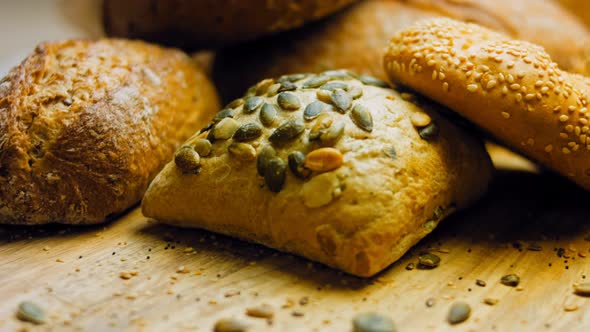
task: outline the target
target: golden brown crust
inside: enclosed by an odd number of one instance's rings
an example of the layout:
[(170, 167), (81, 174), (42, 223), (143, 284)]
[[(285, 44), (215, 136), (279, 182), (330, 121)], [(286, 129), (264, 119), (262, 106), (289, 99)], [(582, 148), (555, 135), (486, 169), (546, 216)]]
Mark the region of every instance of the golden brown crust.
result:
[(462, 23), (448, 19), (435, 19), (420, 22), (394, 36), (391, 41), (384, 59), (385, 68), (392, 80), (401, 82), (447, 106), (486, 130), (506, 144), (563, 175), (585, 188), (590, 190), (590, 142), (587, 137), (589, 130), (588, 94), (590, 90), (590, 79), (560, 70), (542, 48), (527, 42), (518, 41), (475, 25)]
[[(491, 163), (482, 143), (439, 115), (435, 106), (405, 93), (365, 84), (352, 78), (332, 77), (331, 88), (345, 83), (349, 94), (357, 96), (345, 111), (337, 112), (334, 100), (317, 118), (304, 121), (304, 112), (312, 102), (342, 93), (339, 89), (327, 93), (327, 88), (301, 88), (308, 77), (296, 78), (290, 88), (301, 106), (296, 110), (276, 109), (278, 118), (268, 126), (258, 119), (271, 108), (263, 103), (291, 106), (294, 102), (284, 103), (284, 98), (265, 91), (275, 91), (274, 81), (265, 81), (252, 90), (243, 107), (239, 100), (223, 111), (225, 115), (231, 110), (234, 119), (225, 118), (211, 129), (189, 140), (176, 156), (154, 180), (147, 191), (142, 204), (144, 215), (171, 224), (187, 227), (198, 227), (257, 242), (282, 250), (292, 252), (360, 276), (374, 275), (402, 256), (410, 247), (433, 230), (440, 220), (457, 209), (465, 208), (482, 195), (491, 177)], [(288, 119), (303, 122), (303, 132), (294, 138), (277, 140), (277, 132)], [(276, 165), (284, 165), (295, 150), (302, 153), (303, 167), (283, 172)], [(246, 125), (259, 128), (252, 139), (237, 143), (246, 132), (235, 127)], [(200, 160), (193, 158), (196, 151), (203, 151), (198, 175), (193, 166)], [(214, 139), (212, 150), (204, 149), (203, 137)], [(229, 127), (234, 134), (232, 139), (218, 139)], [(323, 128), (328, 135), (313, 139), (317, 128)], [(244, 108), (254, 110), (249, 114), (244, 114)], [(261, 99), (252, 96), (257, 90)], [(372, 122), (367, 117), (364, 112), (371, 114)], [(285, 181), (281, 182), (281, 174), (285, 174)]]
[(357, 0), (278, 0), (203, 0), (199, 1), (185, 0), (174, 1), (164, 0), (152, 0), (148, 2), (141, 0), (105, 0), (104, 5), (104, 24), (107, 34), (116, 37), (139, 38), (164, 44), (189, 49), (197, 49), (219, 47), (255, 39), (261, 36), (295, 28), (309, 22), (317, 20), (342, 8)]
[(215, 92), (211, 84), (183, 52), (142, 43), (108, 39), (95, 42), (80, 40), (40, 44), (33, 53), (3, 79), (0, 88), (0, 222), (18, 224), (40, 224), (52, 222), (83, 224), (103, 222), (109, 215), (122, 212), (140, 199), (151, 179), (171, 156), (175, 148), (210, 117), (218, 104)]
[(407, 0), (403, 1), (383, 0), (369, 0), (354, 5), (326, 20), (297, 30), (238, 47), (219, 51), (214, 68), (214, 80), (220, 88), (221, 98), (228, 100), (237, 96), (249, 85), (261, 79), (296, 72), (316, 72), (336, 68), (345, 68), (382, 78), (386, 76), (380, 65), (384, 44), (395, 32), (412, 24), (417, 20), (439, 16), (446, 16), (460, 20), (477, 23), (503, 32), (517, 39), (529, 40), (545, 47), (563, 68), (582, 73), (590, 73), (583, 60), (583, 44), (590, 39), (587, 29), (572, 16), (552, 1), (524, 0), (519, 1), (509, 0)]

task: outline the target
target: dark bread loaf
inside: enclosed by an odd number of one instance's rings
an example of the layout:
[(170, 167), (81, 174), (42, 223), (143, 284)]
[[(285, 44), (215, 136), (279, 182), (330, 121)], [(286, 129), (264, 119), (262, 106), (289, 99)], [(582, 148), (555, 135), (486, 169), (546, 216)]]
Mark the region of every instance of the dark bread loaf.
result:
[(210, 118), (219, 103), (214, 88), (205, 76), (183, 52), (138, 42), (106, 39), (94, 42), (82, 40), (46, 43), (39, 45), (32, 54), (0, 81), (0, 223), (23, 224), (42, 224), (52, 222), (79, 224), (100, 223), (113, 214), (120, 213), (140, 200), (150, 181), (171, 156), (178, 145)]
[(192, 50), (197, 49), (219, 47), (255, 39), (261, 36), (299, 27), (308, 22), (318, 20), (357, 0), (282, 0), (278, 1), (260, 0), (202, 0), (198, 1), (186, 0), (171, 1), (167, 0), (124, 0), (104, 0), (104, 24), (107, 34), (116, 37), (138, 38)]

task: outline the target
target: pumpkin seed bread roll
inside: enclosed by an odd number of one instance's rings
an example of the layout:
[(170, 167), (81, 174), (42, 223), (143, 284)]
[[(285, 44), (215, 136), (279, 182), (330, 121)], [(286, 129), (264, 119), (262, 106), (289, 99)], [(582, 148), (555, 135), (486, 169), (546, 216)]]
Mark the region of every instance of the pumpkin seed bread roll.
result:
[(139, 42), (104, 39), (97, 41), (79, 40), (43, 43), (27, 58), (0, 81), (0, 223), (35, 225), (48, 223), (91, 224), (102, 222), (111, 216), (122, 212), (138, 202), (156, 174), (173, 155), (178, 146), (198, 128), (207, 123), (218, 107), (217, 95), (211, 83), (185, 53)]
[(250, 85), (266, 77), (274, 77), (285, 73), (308, 72), (315, 73), (334, 68), (343, 68), (385, 79), (386, 75), (382, 67), (383, 46), (394, 33), (411, 25), (418, 20), (437, 17), (447, 17), (478, 24), (504, 33), (514, 38), (531, 41), (544, 47), (564, 69), (590, 75), (590, 66), (586, 66), (585, 44), (590, 45), (590, 34), (585, 26), (552, 0), (465, 0), (461, 1), (445, 0), (368, 0), (353, 5), (332, 17), (299, 29), (251, 43), (219, 51), (215, 61), (213, 78), (219, 87), (221, 96), (228, 101), (238, 96)]
[(399, 258), (418, 241), (432, 231), (441, 220), (456, 210), (467, 207), (485, 192), (492, 173), (489, 157), (480, 141), (438, 115), (435, 106), (408, 94), (388, 89), (383, 81), (365, 76), (354, 78), (352, 72), (330, 71), (315, 75), (292, 75), (263, 80), (251, 88), (245, 96), (232, 102), (215, 116), (212, 123), (190, 139), (176, 152), (176, 156), (152, 182), (143, 200), (143, 215), (174, 225), (207, 229), (304, 256), (359, 276), (372, 276)]
[(252, 40), (262, 36), (288, 30), (322, 18), (345, 7), (356, 0), (245, 0), (178, 0), (174, 1), (164, 0), (152, 0), (148, 2), (144, 0), (104, 0), (103, 11), (103, 18), (105, 30), (108, 35), (117, 37), (138, 38), (171, 46), (180, 47), (191, 50), (220, 47)]
[(486, 130), (502, 142), (525, 155), (565, 176), (586, 189), (590, 189), (590, 152), (588, 98), (590, 87), (589, 79), (561, 70), (541, 47), (527, 42), (518, 41), (476, 25), (463, 23), (447, 19), (424, 20), (392, 37), (384, 59), (385, 68), (391, 79), (405, 84), (448, 107)]

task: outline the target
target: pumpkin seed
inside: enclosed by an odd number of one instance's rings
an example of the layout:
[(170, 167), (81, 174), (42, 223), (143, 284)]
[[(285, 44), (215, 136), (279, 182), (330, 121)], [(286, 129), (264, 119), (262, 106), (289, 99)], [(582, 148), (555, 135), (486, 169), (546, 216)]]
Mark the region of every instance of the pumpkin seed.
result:
[(321, 75), (317, 76), (315, 76), (307, 80), (307, 81), (303, 83), (302, 87), (305, 88), (316, 88), (324, 84), (330, 80), (330, 77)]
[(436, 124), (435, 122), (431, 122), (430, 124), (425, 127), (419, 129), (418, 131), (421, 138), (425, 140), (430, 140), (434, 139), (438, 136), (439, 132), (439, 128)]
[(264, 176), (265, 175), (265, 171), (268, 167), (269, 161), (276, 157), (277, 153), (276, 152), (270, 145), (265, 145), (260, 151), (257, 158), (257, 171), (260, 176)]
[(318, 116), (318, 117), (315, 123), (311, 129), (310, 128), (309, 136), (309, 140), (311, 141), (319, 139), (321, 135), (325, 132), (326, 129), (330, 128), (330, 127), (334, 121), (333, 117), (328, 113), (323, 113)]
[(274, 84), (274, 80), (272, 79), (265, 79), (256, 84), (256, 89), (255, 94), (258, 96), (264, 95), (268, 90), (271, 85)]
[(332, 92), (328, 90), (323, 90), (319, 89), (321, 90), (317, 90), (316, 95), (319, 100), (326, 103), (332, 103)]
[(350, 71), (345, 69), (339, 69), (337, 70), (331, 70), (325, 71), (320, 75), (326, 76), (333, 79), (346, 79), (355, 78), (356, 75)]
[(516, 274), (508, 274), (510, 275), (506, 275), (501, 278), (501, 282), (502, 284), (507, 286), (514, 287), (518, 286), (520, 279)]
[(431, 269), (436, 267), (439, 266), (441, 260), (439, 256), (429, 253), (424, 253), (419, 256), (419, 267), (423, 268), (424, 269)]
[(254, 86), (250, 86), (246, 92), (244, 96), (245, 97), (247, 97), (255, 95), (256, 89), (256, 85), (252, 85)]
[(360, 86), (354, 85), (348, 89), (349, 96), (350, 95), (353, 99), (357, 99), (360, 98), (363, 94), (363, 90)]
[(276, 83), (272, 85), (268, 88), (267, 96), (270, 97), (272, 97), (276, 95), (277, 94), (279, 89), (280, 89), (281, 85), (280, 83)]
[(385, 88), (389, 87), (388, 83), (384, 81), (369, 75), (360, 75), (358, 78), (363, 84), (368, 85)]
[(206, 157), (210, 154), (212, 146), (211, 142), (209, 140), (205, 139), (198, 139), (194, 144), (194, 150), (202, 157)]
[(307, 105), (304, 111), (304, 119), (309, 121), (317, 117), (331, 105), (329, 105), (320, 101), (315, 101)]
[(304, 166), (309, 169), (313, 171), (322, 172), (326, 172), (334, 170), (342, 166), (343, 162), (343, 157), (342, 153), (338, 150), (333, 148), (327, 147), (323, 147), (315, 150), (309, 153), (306, 157), (304, 161)]
[(30, 322), (36, 324), (44, 324), (46, 319), (44, 310), (38, 305), (32, 302), (28, 301), (24, 301), (19, 304), (17, 312), (17, 318), (22, 321)]
[(247, 114), (253, 113), (263, 102), (263, 98), (256, 96), (251, 96), (253, 97), (248, 97), (245, 101), (243, 108), (243, 112)]
[(387, 157), (392, 159), (395, 160), (397, 156), (397, 154), (396, 150), (394, 146), (390, 146), (382, 149), (383, 154)]
[(350, 96), (347, 92), (342, 89), (338, 88), (334, 89), (330, 97), (331, 102), (336, 108), (336, 109), (342, 113), (344, 113), (350, 108), (352, 104), (352, 100)]
[(293, 91), (297, 89), (297, 86), (293, 83), (289, 81), (284, 81), (280, 82), (281, 86), (279, 88), (278, 92), (289, 91)]
[(574, 293), (578, 295), (585, 296), (590, 296), (590, 283), (583, 283), (579, 284), (575, 284), (574, 287)]
[(309, 74), (305, 74), (301, 73), (302, 74), (295, 74), (285, 75), (280, 78), (287, 80), (291, 82), (295, 82), (303, 79), (309, 76)]
[(334, 121), (332, 125), (322, 131), (319, 137), (320, 142), (324, 146), (331, 146), (335, 145), (342, 136), (344, 132), (345, 127), (345, 123), (342, 121)]
[(301, 103), (299, 99), (295, 94), (288, 92), (282, 92), (278, 95), (277, 100), (277, 102), (280, 107), (285, 110), (297, 110), (301, 107)]
[(240, 320), (233, 318), (225, 318), (219, 320), (215, 323), (213, 331), (216, 332), (246, 332), (248, 329), (248, 325)]
[(308, 169), (304, 166), (305, 154), (299, 151), (295, 151), (288, 155), (288, 165), (292, 173), (297, 177), (304, 179), (308, 178), (311, 174), (311, 170)]
[(252, 122), (253, 123), (248, 123), (241, 126), (236, 130), (232, 138), (236, 141), (241, 142), (252, 140), (258, 138), (262, 133), (262, 127), (260, 124)]
[(259, 118), (261, 122), (264, 126), (268, 127), (272, 126), (276, 119), (277, 119), (278, 111), (278, 107), (272, 104), (265, 103), (262, 107), (259, 116)]
[(296, 119), (292, 120), (287, 120), (276, 129), (274, 131), (269, 137), (269, 140), (271, 143), (279, 145), (284, 144), (294, 139), (303, 133), (305, 129), (305, 125), (302, 120)]
[(353, 319), (353, 332), (396, 332), (397, 329), (393, 321), (388, 317), (375, 313), (364, 313), (356, 315)]
[(244, 103), (244, 99), (240, 98), (238, 98), (229, 103), (226, 107), (227, 108), (234, 109), (238, 107), (243, 105)]
[(371, 114), (368, 108), (361, 104), (357, 104), (353, 109), (350, 115), (353, 122), (361, 129), (370, 133), (373, 129), (373, 122)]
[(210, 123), (206, 126), (202, 128), (199, 132), (200, 135), (202, 133), (208, 131), (214, 127), (214, 123), (212, 123), (214, 122)]
[(280, 192), (284, 184), (286, 176), (286, 163), (282, 159), (278, 158), (273, 158), (269, 160), (267, 165), (264, 170), (264, 178), (265, 182), (269, 189), (273, 192)]
[(462, 302), (456, 302), (451, 305), (447, 319), (450, 324), (458, 324), (463, 322), (467, 320), (471, 313), (471, 309), (468, 303)]
[(232, 109), (228, 108), (226, 108), (216, 113), (216, 114), (213, 119), (213, 123), (217, 123), (224, 119), (225, 118), (233, 118), (234, 116)]
[(237, 121), (231, 118), (223, 118), (212, 130), (214, 139), (219, 140), (223, 140), (231, 138), (239, 127), (239, 125)]
[(332, 91), (336, 89), (348, 90), (348, 85), (344, 83), (340, 82), (329, 82), (325, 84), (324, 83), (321, 87), (320, 85), (320, 89), (325, 90)]
[(198, 174), (200, 167), (200, 157), (198, 153), (192, 147), (188, 146), (183, 146), (176, 152), (174, 157), (174, 161), (177, 167), (184, 173), (189, 173)]
[(252, 145), (245, 143), (232, 142), (228, 147), (228, 152), (240, 160), (249, 161), (256, 159), (256, 150)]

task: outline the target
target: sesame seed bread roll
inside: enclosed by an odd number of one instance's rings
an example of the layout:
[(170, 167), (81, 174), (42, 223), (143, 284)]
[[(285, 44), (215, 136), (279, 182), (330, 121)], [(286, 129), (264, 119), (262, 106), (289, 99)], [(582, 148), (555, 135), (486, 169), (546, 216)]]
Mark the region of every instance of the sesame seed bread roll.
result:
[(207, 122), (218, 107), (218, 98), (211, 83), (184, 52), (143, 43), (121, 40), (104, 39), (99, 41), (77, 40), (44, 43), (38, 46), (32, 54), (0, 81), (0, 223), (33, 225), (49, 223), (88, 224), (100, 223), (137, 203), (156, 174), (173, 155), (176, 148), (198, 128)]
[(322, 18), (343, 8), (357, 0), (201, 0), (197, 1), (189, 0), (124, 0), (104, 0), (103, 11), (103, 21), (106, 33), (110, 36), (141, 39), (191, 50), (220, 47), (256, 39), (262, 36), (288, 30)]
[(492, 172), (491, 162), (481, 142), (439, 115), (436, 106), (405, 93), (386, 88), (385, 82), (366, 76), (354, 78), (350, 72), (332, 71), (316, 75), (292, 75), (260, 81), (245, 96), (232, 102), (215, 116), (213, 122), (186, 142), (177, 152), (175, 157), (153, 181), (144, 197), (142, 205), (144, 215), (173, 225), (203, 228), (297, 254), (359, 276), (368, 277), (380, 271), (399, 258), (418, 241), (432, 231), (441, 220), (458, 209), (467, 208), (486, 191)]
[(221, 98), (228, 101), (238, 96), (250, 85), (266, 77), (274, 77), (287, 73), (307, 72), (315, 73), (334, 68), (343, 68), (385, 79), (386, 75), (382, 67), (383, 46), (394, 33), (411, 25), (418, 20), (437, 17), (447, 17), (479, 24), (504, 33), (516, 39), (526, 40), (542, 45), (563, 69), (590, 74), (590, 67), (585, 65), (584, 45), (590, 41), (590, 33), (582, 23), (552, 0), (464, 0), (460, 1), (446, 0), (368, 0), (357, 3), (329, 18), (302, 28), (250, 43), (218, 51), (215, 62), (213, 79), (219, 87)]
[(384, 58), (384, 66), (391, 80), (402, 83), (446, 106), (486, 130), (502, 142), (525, 155), (565, 176), (586, 189), (590, 189), (590, 153), (588, 101), (589, 79), (563, 71), (558, 66), (541, 47), (530, 43), (515, 40), (477, 25), (463, 23), (448, 19), (436, 19), (422, 21), (392, 37)]

